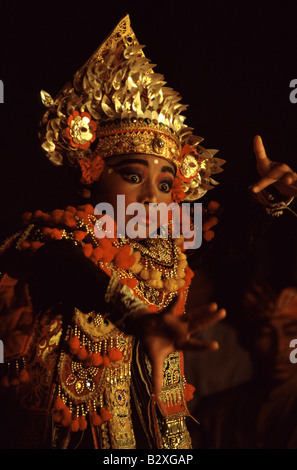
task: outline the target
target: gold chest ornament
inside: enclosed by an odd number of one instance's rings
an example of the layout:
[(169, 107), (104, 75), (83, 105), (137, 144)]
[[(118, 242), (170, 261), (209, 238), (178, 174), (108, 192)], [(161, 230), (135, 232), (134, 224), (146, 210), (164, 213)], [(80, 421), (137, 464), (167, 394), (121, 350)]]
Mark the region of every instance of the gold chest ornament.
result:
[(135, 448), (135, 440), (131, 418), (130, 401), (131, 363), (133, 338), (122, 333), (112, 324), (105, 321), (102, 316), (93, 312), (85, 315), (76, 308), (74, 318), (74, 324), (68, 328), (65, 346), (62, 352), (58, 368), (59, 386), (53, 412), (54, 421), (69, 429), (73, 432), (86, 430), (88, 423), (87, 417), (92, 427), (103, 427), (108, 421), (109, 439), (105, 439), (106, 447), (119, 448)]

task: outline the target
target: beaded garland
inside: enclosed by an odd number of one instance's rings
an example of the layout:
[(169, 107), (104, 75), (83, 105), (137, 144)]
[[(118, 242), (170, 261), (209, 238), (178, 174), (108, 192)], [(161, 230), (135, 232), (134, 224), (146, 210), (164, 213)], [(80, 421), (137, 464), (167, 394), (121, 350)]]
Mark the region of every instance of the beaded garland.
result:
[[(171, 297), (180, 290), (188, 287), (193, 274), (188, 265), (185, 253), (183, 253), (183, 236), (176, 239), (167, 238), (147, 239), (142, 241), (130, 240), (126, 238), (116, 239), (107, 238), (99, 239), (95, 236), (94, 228), (99, 216), (94, 216), (94, 210), (91, 205), (79, 206), (77, 210), (70, 206), (64, 211), (53, 211), (51, 215), (38, 211), (32, 214), (26, 213), (24, 217), (25, 221), (34, 223), (40, 235), (39, 240), (30, 241), (26, 240), (21, 243), (22, 248), (29, 248), (36, 249), (44, 244), (44, 238), (57, 239), (69, 239), (76, 245), (81, 247), (83, 253), (106, 272), (110, 275), (113, 270), (117, 271), (122, 282), (135, 290), (135, 294), (152, 306), (158, 304), (160, 309), (165, 307), (165, 298), (170, 293)], [(58, 223), (62, 224), (60, 228), (52, 228), (51, 226)], [(37, 226), (45, 223), (50, 226), (41, 228)]]

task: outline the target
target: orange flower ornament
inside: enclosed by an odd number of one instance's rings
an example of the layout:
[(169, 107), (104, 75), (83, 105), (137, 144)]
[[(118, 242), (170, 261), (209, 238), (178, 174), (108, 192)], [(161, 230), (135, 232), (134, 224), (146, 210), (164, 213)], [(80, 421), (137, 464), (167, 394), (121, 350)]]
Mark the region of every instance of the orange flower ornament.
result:
[(66, 129), (66, 136), (70, 141), (70, 145), (75, 148), (85, 149), (89, 148), (90, 144), (94, 141), (96, 137), (96, 133), (97, 125), (91, 118), (90, 114), (86, 112), (82, 112), (74, 111), (67, 121), (68, 125)]

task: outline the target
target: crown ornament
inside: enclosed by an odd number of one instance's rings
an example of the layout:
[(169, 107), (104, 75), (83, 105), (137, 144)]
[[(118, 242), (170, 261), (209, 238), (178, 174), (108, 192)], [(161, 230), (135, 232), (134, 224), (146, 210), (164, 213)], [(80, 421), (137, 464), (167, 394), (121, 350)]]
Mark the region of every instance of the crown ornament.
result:
[(70, 165), (82, 169), (82, 182), (91, 183), (98, 179), (103, 168), (100, 163), (115, 155), (144, 154), (162, 157), (172, 162), (177, 170), (177, 176), (182, 182), (186, 201), (197, 200), (217, 184), (212, 175), (222, 171), (221, 166), (225, 161), (215, 157), (217, 150), (207, 150), (199, 145), (203, 139), (192, 134), (193, 129), (184, 124), (185, 116), (182, 114), (188, 107), (181, 103), (181, 96), (171, 88), (167, 87), (163, 75), (154, 72), (155, 65), (148, 60), (143, 52), (144, 46), (140, 45), (131, 26), (128, 14), (119, 23), (103, 43), (53, 99), (48, 92), (41, 90), (41, 99), (46, 109), (40, 123), (39, 135), (42, 147), (50, 161), (55, 165)]

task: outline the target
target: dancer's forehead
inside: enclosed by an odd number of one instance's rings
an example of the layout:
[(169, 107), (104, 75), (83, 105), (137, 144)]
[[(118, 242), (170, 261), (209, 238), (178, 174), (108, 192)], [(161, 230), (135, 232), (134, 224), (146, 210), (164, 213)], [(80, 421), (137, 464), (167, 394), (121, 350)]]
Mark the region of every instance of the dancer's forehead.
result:
[(155, 155), (139, 154), (130, 154), (128, 155), (124, 155), (112, 157), (108, 158), (107, 162), (106, 162), (109, 167), (117, 168), (123, 166), (137, 164), (142, 165), (148, 168), (153, 168), (157, 165), (161, 172), (168, 172), (175, 176), (176, 171), (175, 166), (169, 161), (162, 157), (156, 157)]

